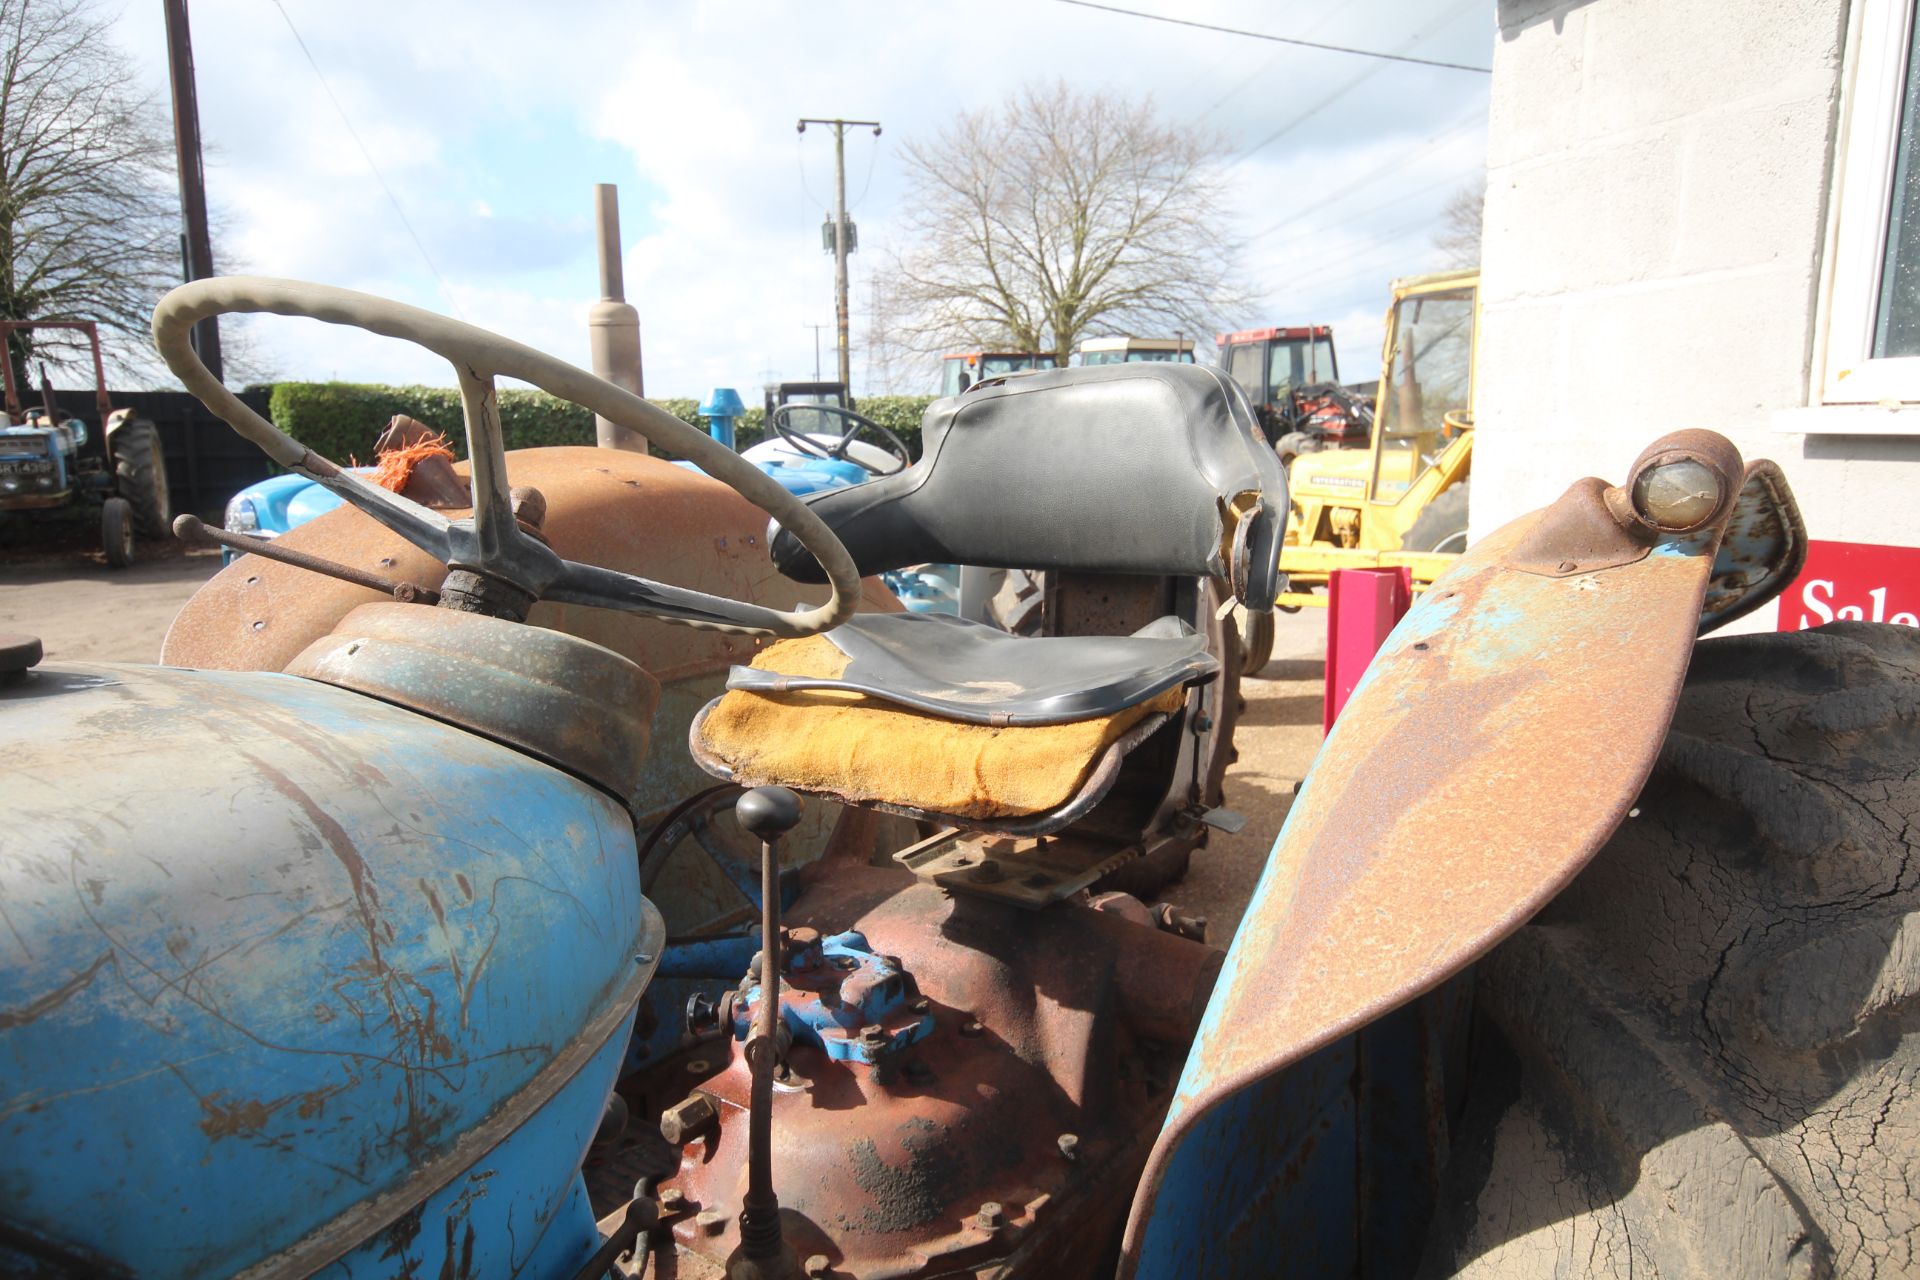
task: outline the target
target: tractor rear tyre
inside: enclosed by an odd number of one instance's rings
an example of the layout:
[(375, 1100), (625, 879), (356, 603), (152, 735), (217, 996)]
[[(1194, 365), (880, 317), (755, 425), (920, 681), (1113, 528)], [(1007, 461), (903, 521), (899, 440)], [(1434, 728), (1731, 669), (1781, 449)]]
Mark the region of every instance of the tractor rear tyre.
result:
[(164, 457), (157, 430), (151, 421), (133, 418), (113, 434), (112, 445), (118, 494), (131, 504), (139, 536), (156, 539), (170, 536), (172, 515)]
[(102, 505), (102, 541), (108, 567), (117, 569), (129, 567), (134, 561), (134, 538), (135, 518), (133, 508), (127, 500), (119, 497), (108, 497)]
[(1462, 481), (1434, 497), (1415, 520), (1402, 540), (1402, 549), (1410, 551), (1459, 553), (1466, 548), (1470, 481)]
[(1422, 1274), (1479, 1277), (1888, 1277), (1920, 1274), (1920, 722), (1920, 630), (1844, 621), (1809, 631), (1709, 640), (1698, 646), (1668, 741), (1635, 809), (1585, 873), (1478, 967), (1477, 1004), (1483, 1019), (1475, 1075)]

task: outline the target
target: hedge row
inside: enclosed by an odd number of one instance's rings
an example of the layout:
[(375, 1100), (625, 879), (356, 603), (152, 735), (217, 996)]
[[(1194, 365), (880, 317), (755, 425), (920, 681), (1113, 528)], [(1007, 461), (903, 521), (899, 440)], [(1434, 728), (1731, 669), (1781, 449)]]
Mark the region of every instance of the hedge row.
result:
[[(448, 435), (459, 457), (466, 454), (459, 392), (448, 388), (347, 383), (284, 382), (271, 388), (270, 416), (279, 429), (331, 460), (370, 462), (375, 439), (390, 417), (403, 413)], [(595, 439), (594, 417), (588, 410), (540, 391), (501, 389), (499, 403), (505, 446), (510, 449), (558, 445), (591, 445)], [(933, 397), (873, 396), (858, 401), (858, 412), (898, 434), (917, 458), (921, 417)], [(736, 428), (736, 448), (744, 449), (766, 438), (763, 408), (752, 405)], [(696, 412), (699, 400), (667, 397), (652, 402), (704, 433), (707, 424)]]

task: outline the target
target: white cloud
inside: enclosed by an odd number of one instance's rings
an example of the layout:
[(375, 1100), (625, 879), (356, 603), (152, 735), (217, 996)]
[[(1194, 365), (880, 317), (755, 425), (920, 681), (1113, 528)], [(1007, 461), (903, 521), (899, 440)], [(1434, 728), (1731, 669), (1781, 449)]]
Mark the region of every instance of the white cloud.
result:
[[(694, 395), (732, 384), (752, 401), (765, 374), (811, 375), (815, 323), (832, 323), (831, 260), (819, 251), (819, 219), (832, 194), (831, 133), (793, 131), (798, 116), (842, 114), (883, 120), (885, 136), (848, 135), (849, 188), (865, 251), (852, 261), (856, 380), (867, 282), (901, 207), (898, 145), (1032, 81), (1061, 78), (1079, 87), (1153, 93), (1164, 111), (1220, 129), (1231, 145), (1246, 149), (1355, 76), (1355, 59), (1049, 4), (1009, 0), (893, 5), (831, 0), (800, 6), (766, 0), (531, 7), (505, 0), (385, 6), (366, 0), (281, 0), (360, 136), (356, 145), (274, 5), (252, 0), (198, 0), (192, 16), (211, 196), (232, 222), (227, 255), (262, 273), (317, 279), (443, 310), (584, 363), (584, 311), (597, 292), (591, 232), (591, 183), (621, 183), (628, 296), (641, 311), (649, 392)], [(1335, 322), (1348, 378), (1372, 377), (1387, 279), (1434, 265), (1428, 223), (1483, 150), (1477, 126), (1422, 154), (1419, 140), (1485, 102), (1486, 76), (1392, 65), (1233, 170), (1234, 216), (1246, 233), (1298, 218), (1248, 246), (1247, 275), (1267, 293), (1255, 323)], [(1491, 0), (1350, 3), (1301, 0), (1263, 13), (1219, 0), (1195, 0), (1180, 15), (1352, 44), (1393, 47), (1380, 33), (1438, 28), (1421, 53), (1485, 64), (1492, 46)], [(446, 382), (438, 358), (340, 330), (262, 321), (256, 335), (282, 376)], [(164, 50), (157, 7), (129, 6), (118, 31), (156, 95), (165, 100)], [(1331, 193), (1386, 166), (1352, 193)], [(393, 209), (397, 200), (426, 252)]]

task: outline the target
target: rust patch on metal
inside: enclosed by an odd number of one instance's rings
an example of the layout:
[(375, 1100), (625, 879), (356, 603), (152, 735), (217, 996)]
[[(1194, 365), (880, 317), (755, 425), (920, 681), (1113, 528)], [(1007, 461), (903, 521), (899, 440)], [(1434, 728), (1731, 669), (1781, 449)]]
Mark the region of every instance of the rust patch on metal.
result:
[(1607, 502), (1608, 488), (1603, 481), (1591, 477), (1575, 482), (1558, 501), (1542, 512), (1530, 531), (1508, 557), (1509, 564), (1526, 572), (1562, 577), (1616, 567), (1644, 559), (1652, 548), (1654, 537), (1639, 526), (1627, 527), (1616, 519)]
[[(1542, 575), (1515, 558), (1576, 519), (1542, 514), (1509, 525), (1474, 547), (1389, 637), (1323, 748), (1274, 850), (1206, 1016), (1128, 1225), (1127, 1256), (1136, 1258), (1159, 1181), (1188, 1129), (1215, 1103), (1431, 989), (1478, 958), (1564, 887), (1605, 841), (1641, 788), (1659, 749), (1688, 663), (1713, 551), (1713, 537), (1666, 543), (1627, 564), (1585, 573)], [(1597, 480), (1568, 493), (1590, 520)]]
[(70, 979), (18, 1009), (0, 1011), (0, 1030), (8, 1030), (31, 1023), (64, 1003), (74, 995), (85, 989), (105, 966), (113, 960), (113, 954), (110, 949), (96, 957), (90, 965)]

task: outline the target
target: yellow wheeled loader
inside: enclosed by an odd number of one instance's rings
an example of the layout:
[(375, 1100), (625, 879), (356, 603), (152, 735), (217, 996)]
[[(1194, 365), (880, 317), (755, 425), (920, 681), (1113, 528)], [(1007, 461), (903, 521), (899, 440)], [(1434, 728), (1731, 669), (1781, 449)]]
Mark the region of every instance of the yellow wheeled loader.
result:
[(1417, 590), (1433, 582), (1465, 547), (1473, 428), (1474, 360), (1477, 337), (1479, 272), (1474, 268), (1404, 278), (1393, 282), (1373, 429), (1367, 450), (1334, 450), (1298, 456), (1289, 471), (1290, 520), (1279, 562), (1290, 583), (1280, 600), (1282, 607), (1325, 606), (1328, 577), (1335, 568), (1408, 566)]

